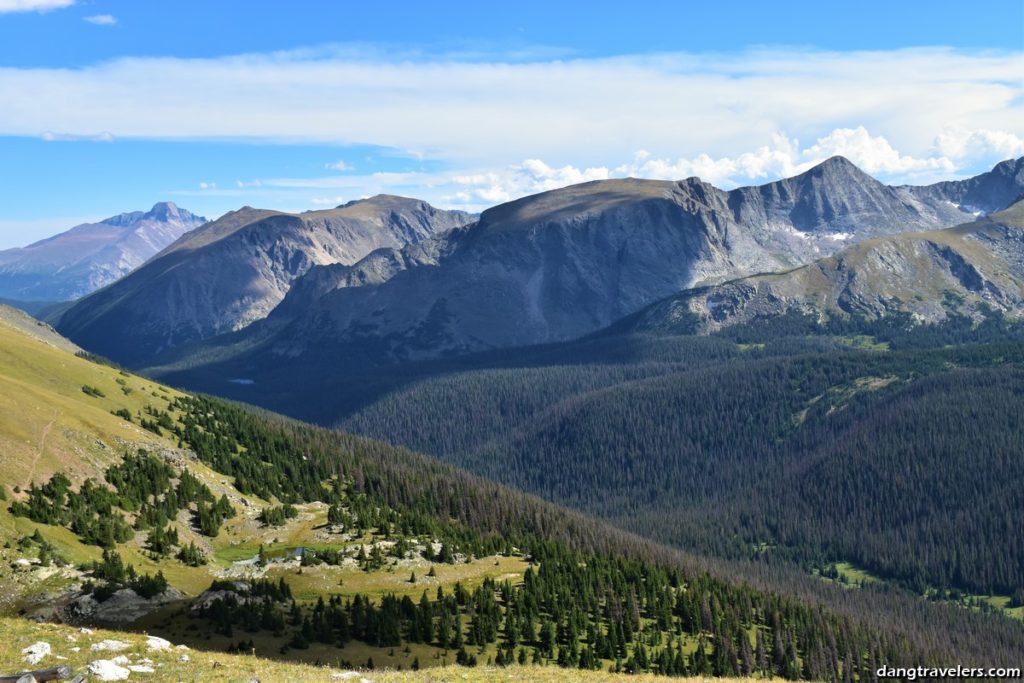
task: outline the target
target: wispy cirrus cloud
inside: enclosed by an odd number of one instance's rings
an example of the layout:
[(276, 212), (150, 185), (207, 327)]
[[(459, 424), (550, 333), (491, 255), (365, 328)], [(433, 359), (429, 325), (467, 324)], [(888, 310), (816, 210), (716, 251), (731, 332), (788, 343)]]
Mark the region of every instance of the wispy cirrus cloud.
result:
[(117, 137), (174, 139), (202, 137), (369, 144), (422, 151), (427, 157), (463, 162), (513, 163), (529, 156), (591, 166), (630, 156), (639, 148), (674, 157), (694, 157), (702, 153), (737, 157), (781, 130), (794, 137), (812, 139), (835, 129), (864, 127), (910, 156), (922, 156), (940, 133), (949, 128), (1024, 134), (1024, 61), (1020, 53), (965, 52), (939, 48), (840, 53), (800, 50), (752, 51), (737, 55), (675, 54), (512, 63), (441, 61), (388, 62), (381, 58), (361, 59), (347, 52), (335, 57), (315, 53), (247, 55), (210, 59), (152, 58), (122, 59), (79, 69), (0, 69), (0, 135), (37, 135), (46, 130), (72, 135), (105, 129)]
[(102, 142), (113, 142), (114, 138), (112, 134), (108, 132), (104, 132), (91, 134), (79, 134), (57, 133), (50, 131), (45, 131), (39, 136), (44, 140), (50, 142), (68, 142), (79, 141)]
[(6, 13), (27, 12), (44, 12), (69, 7), (75, 4), (76, 0), (0, 0), (0, 14)]
[(46, 136), (50, 139), (94, 138), (97, 129), (114, 139), (203, 140), (235, 139), (273, 144), (369, 145), (409, 154), (408, 170), (400, 173), (361, 173), (326, 150), (322, 168), (336, 174), (314, 178), (221, 179), (223, 193), (287, 192), (297, 203), (312, 207), (316, 199), (354, 198), (383, 191), (413, 194), (443, 204), (478, 208), (528, 193), (591, 179), (628, 175), (669, 178), (697, 175), (722, 186), (761, 182), (797, 172), (833, 154), (844, 154), (868, 172), (894, 182), (924, 182), (976, 170), (1002, 158), (1024, 154), (1024, 53), (930, 48), (851, 52), (792, 49), (751, 50), (734, 54), (677, 53), (594, 58), (541, 55), (522, 60), (407, 54), (342, 46), (281, 53), (240, 55), (208, 59), (127, 58), (75, 69), (0, 68), (0, 135)]
[(83, 21), (100, 26), (112, 26), (118, 24), (116, 17), (110, 14), (101, 14), (83, 17)]

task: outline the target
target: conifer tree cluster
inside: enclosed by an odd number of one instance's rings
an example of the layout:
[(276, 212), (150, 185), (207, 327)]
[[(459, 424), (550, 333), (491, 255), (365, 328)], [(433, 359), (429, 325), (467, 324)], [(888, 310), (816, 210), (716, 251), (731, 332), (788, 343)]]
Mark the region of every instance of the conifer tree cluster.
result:
[(704, 575), (688, 580), (676, 572), (637, 562), (582, 555), (559, 544), (538, 544), (520, 585), (488, 579), (471, 591), (461, 585), (422, 592), (418, 600), (388, 594), (379, 598), (328, 596), (306, 604), (296, 602), (285, 581), (258, 580), (249, 585), (215, 581), (209, 589), (219, 596), (197, 613), (216, 632), (233, 638), (236, 628), (248, 633), (266, 631), (282, 640), (285, 648), (305, 649), (315, 642), (343, 648), (354, 639), (379, 648), (423, 643), (453, 654), (456, 664), (474, 667), (485, 649), (494, 651), (492, 664), (554, 664), (566, 668), (607, 669), (626, 674), (648, 672), (674, 676), (754, 676), (820, 680), (865, 680), (873, 677), (872, 663), (906, 656), (899, 641), (880, 638), (847, 621), (835, 619), (784, 598), (766, 595), (748, 588), (736, 589)]
[[(63, 473), (57, 472), (43, 485), (32, 484), (27, 491), (27, 500), (14, 502), (9, 508), (12, 514), (40, 523), (67, 527), (84, 542), (110, 549), (135, 537), (136, 531), (149, 530), (145, 548), (155, 557), (168, 557), (180, 543), (177, 529), (169, 525), (177, 516), (179, 510), (192, 509), (197, 529), (206, 536), (216, 536), (223, 521), (236, 513), (225, 495), (217, 500), (208, 487), (186, 469), (180, 472), (144, 450), (127, 454), (122, 461), (105, 470), (106, 486), (87, 478), (77, 491), (73, 490), (70, 479)], [(187, 563), (201, 562), (194, 544), (186, 556)], [(129, 523), (129, 515), (135, 518)]]

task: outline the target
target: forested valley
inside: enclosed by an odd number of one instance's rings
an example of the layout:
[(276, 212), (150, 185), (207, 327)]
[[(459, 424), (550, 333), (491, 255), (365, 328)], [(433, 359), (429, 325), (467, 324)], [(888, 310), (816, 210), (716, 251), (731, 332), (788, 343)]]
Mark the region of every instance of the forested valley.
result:
[(911, 326), (908, 320), (814, 322), (794, 315), (705, 337), (678, 335), (601, 335), (560, 346), (520, 350), (518, 366), (486, 357), (411, 381), (343, 418), (342, 427), (437, 455), (460, 466), (610, 520), (640, 534), (687, 549), (740, 560), (770, 555), (818, 573), (836, 563), (850, 563), (920, 594), (955, 596), (965, 593), (1013, 595), (1024, 585), (1024, 542), (1015, 519), (1024, 507), (1024, 493), (1016, 483), (1024, 479), (1024, 442), (1018, 419), (1024, 412), (1024, 338), (1020, 326), (994, 318), (980, 326), (960, 318), (939, 326)]

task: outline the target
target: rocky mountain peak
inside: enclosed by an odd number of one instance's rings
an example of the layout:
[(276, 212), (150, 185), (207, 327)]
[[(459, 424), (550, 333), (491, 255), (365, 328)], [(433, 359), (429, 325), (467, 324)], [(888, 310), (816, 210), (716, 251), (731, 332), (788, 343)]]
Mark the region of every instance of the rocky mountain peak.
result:
[(203, 224), (205, 219), (167, 202), (157, 204), (149, 211), (135, 211), (118, 214), (95, 223), (86, 223), (23, 248), (0, 252), (0, 296), (23, 301), (62, 301), (81, 297), (124, 276), (179, 238)]
[(346, 208), (359, 205), (369, 205), (382, 206), (400, 204), (423, 203), (422, 200), (396, 195), (384, 193), (380, 193), (375, 195), (349, 201), (336, 208)]
[[(630, 178), (593, 181), (532, 195), (488, 209), (475, 222), (466, 214), (439, 211), (417, 200), (382, 194), (329, 210), (296, 215), (271, 212), (245, 217), (246, 212), (219, 219), (178, 243), (180, 261), (166, 265), (170, 250), (114, 287), (79, 303), (64, 315), (59, 328), (82, 345), (127, 364), (148, 362), (164, 350), (227, 332), (237, 332), (242, 349), (259, 348), (275, 357), (334, 363), (348, 352), (376, 362), (429, 358), (484, 349), (563, 340), (591, 332), (654, 301), (691, 287), (728, 281), (754, 273), (791, 270), (867, 239), (954, 226), (972, 218), (951, 197), (971, 188), (954, 182), (950, 191), (894, 187), (876, 181), (843, 157), (833, 157), (800, 175), (759, 186), (723, 191), (695, 177), (676, 182)], [(1002, 170), (972, 179), (978, 188), (1009, 188)], [(242, 329), (266, 317), (267, 323), (242, 334)]]
[(1008, 159), (999, 163), (992, 169), (991, 174), (999, 176), (1006, 176), (1015, 178), (1019, 180), (1024, 178), (1024, 156), (1016, 159)]
[[(173, 222), (182, 222), (192, 224), (206, 222), (205, 218), (194, 214), (177, 206), (172, 202), (158, 202), (148, 211), (137, 211), (122, 213), (105, 219), (99, 222), (105, 225), (120, 227), (131, 227), (144, 220), (166, 223)], [(190, 228), (195, 226), (191, 224)]]
[(806, 191), (820, 191), (848, 193), (859, 187), (886, 187), (881, 182), (866, 173), (844, 156), (835, 155), (825, 160), (802, 173), (789, 179), (778, 181), (788, 183), (792, 186), (802, 188)]
[(815, 175), (836, 174), (853, 175), (872, 178), (865, 173), (854, 163), (844, 156), (840, 155), (833, 155), (806, 171), (804, 175)]
[(163, 221), (174, 220), (184, 218), (198, 218), (192, 214), (179, 208), (172, 202), (157, 202), (145, 215), (146, 218)]

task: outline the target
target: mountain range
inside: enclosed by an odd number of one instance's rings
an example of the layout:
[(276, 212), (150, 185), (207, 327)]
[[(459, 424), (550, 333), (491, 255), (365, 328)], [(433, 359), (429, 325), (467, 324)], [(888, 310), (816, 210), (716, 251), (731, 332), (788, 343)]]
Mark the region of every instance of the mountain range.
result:
[[(808, 302), (778, 307), (810, 310), (813, 297), (841, 288), (838, 276), (846, 277), (846, 293), (828, 310), (848, 315), (860, 295), (864, 310), (890, 299), (904, 277), (924, 278), (930, 292), (946, 291), (950, 276), (971, 310), (986, 302), (1007, 313), (1016, 310), (1013, 229), (1003, 229), (984, 218), (1024, 192), (1024, 159), (1010, 160), (977, 177), (927, 186), (886, 186), (841, 157), (834, 157), (794, 178), (725, 192), (695, 178), (675, 182), (629, 179), (591, 182), (531, 196), (489, 209), (478, 218), (439, 211), (413, 200), (375, 198), (330, 211), (296, 216), (244, 209), (209, 224), (115, 285), (81, 300), (55, 323), (75, 342), (128, 365), (145, 367), (208, 391), (232, 391), (231, 378), (264, 385), (244, 398), (269, 403), (295, 376), (337, 381), (361, 369), (523, 345), (558, 342), (596, 332), (667, 297), (695, 297), (700, 288), (719, 287), (724, 301), (767, 281), (779, 292), (771, 297)], [(370, 249), (382, 240), (363, 242), (362, 250), (349, 247), (353, 233), (333, 231), (328, 227), (357, 211), (376, 218), (376, 226), (403, 226), (385, 247)], [(900, 310), (937, 320), (952, 299), (942, 296), (923, 301), (906, 296)], [(868, 271), (894, 254), (905, 261), (880, 280)], [(992, 274), (979, 285), (970, 269)], [(799, 296), (782, 291), (805, 288)]]
[(137, 271), (77, 303), (60, 318), (62, 332), (83, 341), (89, 348), (126, 364), (138, 365), (171, 348), (241, 328), (267, 316), (288, 292), (294, 282), (316, 265), (354, 263), (376, 249), (400, 247), (472, 221), (465, 212), (438, 210), (422, 201), (382, 195), (329, 210), (292, 214), (246, 207), (229, 213), (178, 240)]
[[(327, 266), (314, 270), (315, 286), (295, 288), (264, 325), (253, 328), (242, 343), (249, 348), (258, 343), (272, 355), (291, 358), (328, 349), (333, 353), (384, 364), (488, 349), (565, 340), (598, 330), (656, 300), (695, 286), (716, 283), (751, 274), (784, 270), (810, 262), (867, 239), (954, 226), (974, 218), (951, 199), (966, 196), (962, 183), (927, 188), (889, 187), (868, 176), (844, 158), (835, 157), (795, 178), (724, 192), (694, 178), (675, 183), (629, 179), (593, 182), (532, 196), (485, 211), (474, 225), (397, 252), (376, 252), (352, 266)], [(986, 212), (1004, 208), (1002, 195), (1024, 192), (1024, 164), (1019, 160), (1008, 178), (1003, 165), (970, 183), (972, 187), (985, 187), (997, 199), (986, 202), (984, 192), (974, 191), (972, 210)]]
[(119, 214), (96, 223), (81, 224), (67, 231), (24, 247), (0, 251), (0, 297), (18, 302), (61, 302), (79, 298), (120, 279), (186, 233), (204, 224), (207, 220), (169, 202), (160, 202), (147, 212), (137, 211)]
[(834, 255), (790, 271), (753, 276), (713, 286), (691, 289), (662, 301), (614, 325), (613, 331), (672, 331), (676, 333), (704, 333), (794, 313), (820, 319), (852, 316), (869, 321), (902, 314), (919, 323), (938, 323), (957, 315), (980, 321), (993, 312), (1016, 319), (1024, 315), (1024, 199), (1003, 210), (951, 229), (903, 234), (860, 242)]

